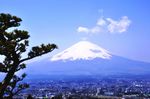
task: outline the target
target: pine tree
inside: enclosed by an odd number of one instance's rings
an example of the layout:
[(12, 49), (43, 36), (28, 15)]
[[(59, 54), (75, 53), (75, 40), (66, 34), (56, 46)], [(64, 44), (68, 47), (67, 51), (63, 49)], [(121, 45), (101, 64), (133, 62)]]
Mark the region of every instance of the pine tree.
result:
[[(18, 17), (10, 15), (10, 14), (1, 13), (0, 16), (0, 56), (1, 54), (4, 58), (3, 62), (0, 62), (0, 73), (5, 73), (6, 75), (0, 84), (0, 99), (2, 99), (6, 96), (10, 98), (10, 99), (20, 91), (29, 87), (29, 85), (25, 83), (20, 83), (26, 76), (26, 74), (22, 74), (20, 77), (15, 73), (22, 69), (26, 68), (26, 64), (24, 62), (26, 61), (42, 55), (52, 51), (58, 47), (54, 44), (49, 44), (45, 45), (43, 44), (39, 46), (32, 47), (30, 51), (28, 52), (27, 57), (23, 57), (23, 55), (22, 54), (26, 52), (26, 50), (29, 45), (29, 37), (30, 37), (27, 31), (23, 30), (15, 29), (16, 27), (20, 26), (20, 21), (21, 23), (22, 19)], [(13, 29), (15, 30), (12, 30)], [(11, 30), (13, 31), (10, 31)]]

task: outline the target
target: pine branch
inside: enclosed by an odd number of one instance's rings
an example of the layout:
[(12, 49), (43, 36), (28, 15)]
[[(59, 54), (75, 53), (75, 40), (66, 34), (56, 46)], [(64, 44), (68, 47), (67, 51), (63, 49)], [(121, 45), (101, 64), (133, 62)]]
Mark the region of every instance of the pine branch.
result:
[(21, 60), (20, 61), (21, 64), (23, 62), (29, 60), (36, 57), (46, 54), (52, 51), (54, 51), (52, 50), (59, 48), (54, 44), (50, 44), (46, 45), (42, 44), (39, 48), (38, 46), (32, 48), (32, 50), (28, 53), (28, 57)]
[(52, 51), (58, 47), (54, 44), (50, 44), (46, 45), (42, 44), (43, 45), (39, 46), (32, 47), (31, 51), (28, 53), (28, 57), (23, 59), (21, 59), (22, 55), (22, 53), (26, 52), (26, 49), (28, 45), (29, 47), (29, 42), (28, 40), (30, 36), (27, 31), (21, 30), (16, 29), (11, 32), (8, 32), (7, 29), (20, 26), (21, 18), (16, 17), (9, 14), (0, 13), (0, 55), (2, 55), (5, 57), (3, 62), (1, 63), (0, 64), (0, 72), (6, 73), (6, 75), (3, 80), (4, 81), (0, 82), (0, 99), (3, 99), (5, 94), (8, 93), (9, 93), (11, 99), (15, 94), (16, 94), (22, 90), (30, 86), (27, 85), (29, 84), (20, 84), (17, 89), (17, 86), (18, 82), (22, 81), (25, 76), (23, 75), (21, 78), (16, 76), (15, 73), (20, 70), (26, 68), (26, 66), (23, 62), (31, 59), (42, 55)]

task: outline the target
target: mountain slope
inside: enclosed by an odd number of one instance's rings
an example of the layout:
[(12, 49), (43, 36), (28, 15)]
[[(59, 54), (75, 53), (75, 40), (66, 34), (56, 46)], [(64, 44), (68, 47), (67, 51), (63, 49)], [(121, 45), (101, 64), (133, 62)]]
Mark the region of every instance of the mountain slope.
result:
[(137, 61), (132, 60), (118, 56), (110, 54), (110, 52), (109, 52), (103, 48), (96, 45), (87, 41), (81, 41), (67, 49), (53, 56), (51, 59), (47, 58), (47, 59), (36, 62), (27, 65), (31, 65), (26, 69), (27, 73), (32, 74), (38, 74), (64, 75), (111, 75), (130, 74), (150, 74), (150, 63), (143, 62)]
[(108, 51), (90, 42), (86, 41), (82, 41), (78, 42), (78, 43), (63, 51), (55, 55), (51, 58), (51, 61), (64, 60), (73, 60), (71, 61), (81, 59), (89, 60), (93, 60), (91, 59), (97, 58), (110, 59), (111, 57), (111, 56)]

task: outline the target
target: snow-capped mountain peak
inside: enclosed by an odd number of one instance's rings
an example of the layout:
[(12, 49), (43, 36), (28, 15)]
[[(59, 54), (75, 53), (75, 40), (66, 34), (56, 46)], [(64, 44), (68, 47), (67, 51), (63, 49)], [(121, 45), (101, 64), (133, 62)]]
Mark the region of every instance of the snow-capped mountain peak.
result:
[(95, 58), (110, 59), (111, 57), (111, 56), (108, 51), (102, 48), (97, 45), (87, 41), (81, 41), (75, 44), (69, 48), (55, 55), (51, 58), (51, 61), (64, 60), (62, 61), (69, 60), (77, 60), (81, 59), (86, 60), (91, 60)]

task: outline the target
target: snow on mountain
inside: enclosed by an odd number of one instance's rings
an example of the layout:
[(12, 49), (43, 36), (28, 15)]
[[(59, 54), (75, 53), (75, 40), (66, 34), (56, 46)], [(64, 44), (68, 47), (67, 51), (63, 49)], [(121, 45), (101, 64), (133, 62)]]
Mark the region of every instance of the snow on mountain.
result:
[(150, 63), (148, 63), (132, 60), (112, 54), (106, 50), (90, 42), (86, 41), (81, 41), (79, 42), (67, 49), (53, 56), (50, 61), (49, 57), (48, 57), (45, 59), (28, 64), (30, 68), (27, 68), (26, 71), (29, 74), (38, 75), (42, 74), (40, 75), (120, 75), (125, 74), (129, 75), (130, 74), (137, 75), (150, 74)]
[(82, 59), (85, 60), (91, 60), (95, 58), (110, 59), (112, 57), (110, 53), (108, 53), (110, 52), (100, 47), (99, 46), (88, 41), (81, 41), (75, 44), (69, 48), (55, 55), (51, 58), (51, 61), (56, 61), (61, 60), (65, 61), (66, 60), (72, 60), (70, 61)]

